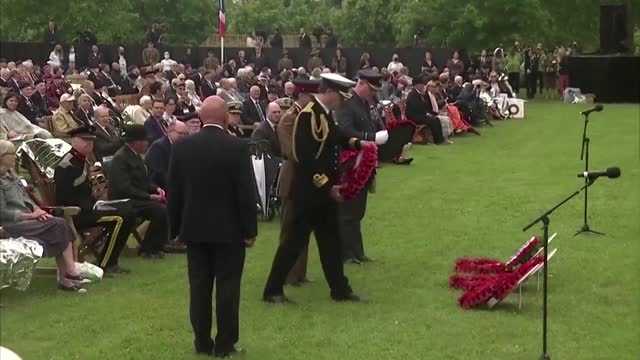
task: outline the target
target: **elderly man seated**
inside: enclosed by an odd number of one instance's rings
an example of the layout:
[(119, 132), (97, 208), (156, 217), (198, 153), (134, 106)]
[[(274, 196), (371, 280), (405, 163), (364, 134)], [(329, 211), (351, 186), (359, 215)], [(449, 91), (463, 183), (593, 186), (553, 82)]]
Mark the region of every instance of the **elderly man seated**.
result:
[(282, 157), (280, 145), (277, 134), (277, 126), (280, 120), (281, 114), (281, 107), (275, 102), (270, 102), (267, 108), (267, 118), (258, 125), (253, 132), (251, 138), (251, 142), (264, 142), (265, 149), (266, 153), (273, 157)]
[(97, 161), (103, 162), (107, 162), (111, 160), (113, 156), (124, 144), (121, 138), (111, 124), (109, 114), (109, 109), (103, 106), (99, 106), (94, 112), (95, 120), (95, 132), (94, 153)]
[(437, 117), (429, 113), (433, 111), (433, 107), (425, 91), (425, 85), (429, 82), (425, 76), (420, 76), (413, 79), (413, 88), (408, 94), (406, 102), (406, 117), (417, 124), (427, 126), (430, 130), (436, 144), (446, 144), (441, 123)]
[(63, 94), (60, 98), (60, 106), (54, 113), (52, 121), (52, 127), (53, 135), (58, 138), (69, 139), (68, 132), (79, 127), (84, 126), (83, 122), (75, 117), (72, 112), (75, 99), (73, 95), (67, 94)]
[(9, 91), (2, 101), (2, 108), (0, 108), (0, 139), (7, 140), (16, 141), (28, 139), (35, 137), (42, 138), (50, 138), (53, 136), (46, 130), (33, 124), (21, 114), (17, 110), (19, 99), (18, 100), (19, 94)]
[(123, 117), (127, 123), (132, 124), (144, 125), (145, 120), (151, 115), (150, 113), (152, 106), (152, 100), (150, 96), (144, 94), (139, 101), (139, 105), (130, 105), (125, 108), (123, 112)]
[(80, 213), (74, 217), (74, 222), (79, 231), (98, 226), (106, 227), (109, 237), (103, 248), (98, 255), (97, 264), (108, 273), (129, 273), (128, 269), (121, 268), (118, 264), (119, 256), (126, 243), (135, 223), (135, 219), (125, 211), (94, 209), (96, 201), (92, 192), (91, 181), (89, 170), (89, 163), (87, 158), (93, 150), (95, 137), (93, 127), (80, 127), (69, 132), (72, 149), (62, 159), (55, 169), (56, 199), (58, 205), (65, 206), (76, 206), (81, 209)]
[(125, 144), (114, 156), (110, 164), (109, 180), (110, 180), (109, 199), (129, 199), (130, 209), (137, 218), (141, 218), (150, 221), (149, 226), (142, 242), (139, 255), (144, 257), (153, 259), (164, 258), (163, 247), (168, 242), (169, 234), (165, 191), (151, 182), (142, 156), (148, 149), (148, 138), (144, 126), (138, 125), (130, 125), (125, 127), (123, 136)]

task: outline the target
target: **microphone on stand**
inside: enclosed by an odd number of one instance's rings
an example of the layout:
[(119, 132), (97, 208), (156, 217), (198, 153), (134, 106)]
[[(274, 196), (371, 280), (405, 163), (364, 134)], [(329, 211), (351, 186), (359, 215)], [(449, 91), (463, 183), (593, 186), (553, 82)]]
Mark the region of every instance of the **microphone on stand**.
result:
[(580, 115), (588, 115), (593, 112), (599, 112), (603, 110), (603, 106), (601, 104), (597, 104), (596, 106), (590, 109), (580, 112)]
[(577, 174), (578, 178), (587, 178), (592, 181), (602, 176), (605, 176), (611, 179), (614, 179), (620, 177), (621, 171), (619, 167), (610, 167), (605, 170), (584, 172)]

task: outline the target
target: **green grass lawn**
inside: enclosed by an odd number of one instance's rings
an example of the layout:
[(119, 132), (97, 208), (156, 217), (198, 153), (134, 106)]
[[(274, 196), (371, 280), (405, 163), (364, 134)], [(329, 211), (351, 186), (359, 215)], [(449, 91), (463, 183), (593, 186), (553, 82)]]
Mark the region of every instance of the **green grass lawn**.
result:
[[(314, 245), (310, 255), (310, 277), (316, 281), (309, 286), (285, 290), (299, 304), (286, 307), (265, 305), (259, 300), (278, 241), (278, 223), (261, 223), (257, 246), (249, 251), (244, 273), (241, 312), (241, 346), (248, 349), (246, 358), (263, 360), (274, 359), (536, 359), (540, 356), (542, 297), (534, 279), (525, 286), (522, 311), (517, 309), (517, 296), (512, 296), (492, 310), (461, 310), (455, 302), (461, 292), (450, 290), (447, 283), (455, 259), (464, 255), (506, 258), (530, 236), (541, 232), (539, 226), (524, 234), (521, 227), (582, 185), (576, 175), (584, 167), (579, 159), (582, 119), (578, 112), (587, 107), (549, 103), (531, 103), (527, 108), (527, 119), (494, 123), (494, 128), (482, 127), (482, 136), (469, 135), (457, 138), (451, 147), (417, 146), (411, 151), (416, 160), (410, 167), (386, 166), (379, 172), (377, 191), (371, 198), (364, 226), (367, 253), (380, 260), (375, 264), (345, 268), (355, 292), (370, 298), (369, 304), (341, 304), (331, 301)], [(622, 168), (622, 177), (616, 180), (601, 179), (590, 190), (590, 225), (608, 236), (572, 235), (582, 223), (582, 198), (575, 199), (552, 215), (551, 230), (560, 234), (552, 245), (559, 249), (550, 266), (549, 303), (549, 349), (553, 359), (640, 359), (640, 265), (640, 161), (640, 110), (638, 105), (607, 105), (604, 112), (591, 115), (592, 170), (616, 165)], [(185, 256), (173, 255), (162, 262), (123, 257), (121, 264), (132, 269), (133, 274), (91, 285), (88, 294), (79, 295), (57, 292), (53, 278), (36, 278), (26, 293), (7, 288), (1, 292), (1, 343), (28, 359), (194, 359), (188, 311), (188, 293)]]

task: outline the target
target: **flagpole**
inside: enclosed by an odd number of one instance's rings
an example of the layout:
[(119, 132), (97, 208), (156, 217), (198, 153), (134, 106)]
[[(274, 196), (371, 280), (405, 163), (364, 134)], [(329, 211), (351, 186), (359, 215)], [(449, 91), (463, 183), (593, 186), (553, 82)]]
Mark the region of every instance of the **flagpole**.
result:
[(222, 37), (220, 38), (221, 50), (221, 64), (224, 64), (224, 37)]

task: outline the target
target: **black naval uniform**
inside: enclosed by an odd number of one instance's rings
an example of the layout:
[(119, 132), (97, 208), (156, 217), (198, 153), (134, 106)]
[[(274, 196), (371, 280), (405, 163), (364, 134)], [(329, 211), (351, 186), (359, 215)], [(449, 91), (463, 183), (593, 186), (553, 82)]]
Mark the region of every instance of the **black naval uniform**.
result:
[[(365, 188), (361, 190), (355, 198), (349, 201), (339, 204), (338, 209), (339, 229), (342, 242), (342, 257), (343, 261), (354, 259), (358, 261), (365, 261), (365, 256), (361, 228), (361, 222), (365, 215), (368, 193), (373, 180), (373, 175)], [(356, 92), (337, 112), (336, 115), (341, 130), (347, 135), (369, 141), (375, 141), (376, 130), (371, 119), (371, 115), (367, 101), (359, 97)]]
[(112, 211), (104, 211), (92, 210), (96, 200), (93, 196), (90, 181), (90, 173), (89, 164), (85, 156), (73, 149), (65, 155), (56, 168), (54, 178), (57, 204), (63, 206), (76, 206), (81, 208), (80, 213), (74, 217), (74, 223), (79, 231), (97, 226), (103, 226), (108, 230), (109, 239), (98, 256), (98, 264), (101, 268), (106, 269), (118, 265), (118, 258), (135, 224), (135, 219), (122, 210)]
[[(299, 114), (294, 125), (293, 144), (293, 157), (296, 162), (291, 191), (291, 211), (293, 218), (290, 239), (279, 245), (263, 295), (265, 301), (283, 295), (283, 286), (289, 272), (307, 244), (310, 230), (314, 231), (318, 246), (322, 267), (331, 291), (331, 297), (336, 300), (348, 300), (353, 293), (345, 276), (340, 254), (341, 245), (338, 232), (337, 203), (330, 195), (331, 187), (339, 183), (338, 157), (341, 148), (361, 148), (360, 141), (355, 138), (350, 138), (341, 132), (329, 111), (314, 98)], [(312, 127), (317, 129), (323, 127), (324, 122), (328, 133), (314, 134)], [(323, 141), (319, 141), (323, 136), (327, 136)]]

